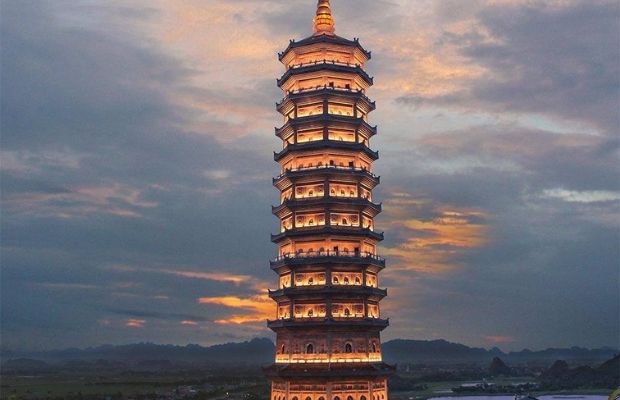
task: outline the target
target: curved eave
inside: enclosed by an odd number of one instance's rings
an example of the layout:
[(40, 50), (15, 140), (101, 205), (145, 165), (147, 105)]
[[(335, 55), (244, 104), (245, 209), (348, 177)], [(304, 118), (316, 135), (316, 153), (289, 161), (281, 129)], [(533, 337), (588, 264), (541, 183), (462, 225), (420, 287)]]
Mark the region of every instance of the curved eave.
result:
[(328, 196), (314, 199), (288, 200), (278, 206), (272, 206), (272, 213), (278, 217), (281, 218), (292, 213), (294, 209), (300, 211), (319, 207), (324, 210), (330, 210), (334, 207), (350, 207), (371, 217), (374, 217), (380, 213), (382, 208), (381, 204), (373, 203), (365, 199), (357, 198), (352, 199), (340, 198)]
[(332, 114), (316, 114), (318, 115), (313, 115), (289, 119), (281, 128), (275, 128), (275, 136), (282, 138), (282, 134), (290, 131), (297, 127), (305, 127), (310, 124), (318, 123), (321, 127), (328, 127), (332, 124), (341, 124), (354, 126), (365, 130), (368, 134), (369, 139), (377, 134), (377, 126), (372, 126), (361, 118), (357, 118), (353, 116), (348, 116)]
[(267, 321), (267, 325), (271, 330), (284, 328), (293, 329), (322, 328), (353, 328), (357, 327), (364, 328), (378, 328), (379, 330), (383, 330), (389, 326), (389, 319), (373, 318), (308, 318), (304, 319), (289, 319), (271, 320)]
[(352, 98), (365, 103), (369, 113), (370, 112), (376, 110), (376, 103), (370, 99), (360, 91), (348, 90), (340, 88), (334, 89), (327, 87), (322, 88), (288, 93), (286, 97), (281, 102), (276, 104), (277, 111), (284, 114), (286, 109), (290, 108), (300, 100), (306, 100), (315, 98), (320, 99), (331, 98), (329, 99), (340, 98)]
[(297, 48), (318, 43), (328, 43), (353, 47), (357, 48), (367, 57), (367, 61), (371, 59), (372, 53), (364, 49), (357, 38), (351, 40), (335, 35), (318, 35), (316, 36), (311, 36), (298, 41), (290, 40), (289, 44), (285, 50), (278, 54), (279, 59), (281, 62), (291, 50)]
[(333, 364), (324, 364), (324, 367), (320, 364), (312, 366), (306, 365), (297, 366), (296, 364), (275, 364), (271, 366), (263, 368), (263, 371), (268, 378), (275, 379), (305, 378), (305, 379), (354, 378), (366, 377), (371, 378), (384, 378), (394, 374), (396, 370), (395, 366), (390, 365), (383, 363), (352, 363), (348, 364), (344, 363), (337, 365)]
[(347, 150), (359, 152), (362, 152), (367, 155), (370, 159), (374, 161), (378, 159), (379, 155), (378, 151), (373, 151), (362, 143), (358, 143), (330, 140), (323, 140), (319, 141), (306, 142), (298, 144), (290, 144), (280, 152), (274, 152), (274, 160), (279, 161), (290, 153), (312, 150), (323, 150), (332, 149)]
[(362, 228), (350, 226), (318, 226), (312, 227), (294, 228), (275, 235), (271, 235), (271, 241), (274, 243), (278, 243), (283, 240), (287, 239), (311, 236), (321, 236), (330, 235), (360, 237), (369, 238), (378, 241), (382, 241), (384, 237), (383, 233), (379, 233), (366, 228)]
[(274, 186), (279, 190), (283, 190), (291, 185), (296, 181), (307, 178), (316, 178), (322, 180), (332, 178), (348, 178), (355, 177), (360, 183), (364, 184), (367, 188), (372, 189), (380, 183), (380, 177), (371, 173), (367, 170), (342, 167), (324, 166), (325, 167), (307, 168), (285, 172), (272, 180)]
[(277, 82), (278, 87), (284, 86), (289, 79), (294, 76), (315, 72), (324, 71), (334, 72), (355, 74), (362, 78), (369, 86), (373, 85), (373, 78), (368, 75), (361, 66), (340, 64), (328, 62), (319, 62), (317, 63), (289, 68)]
[(270, 260), (270, 266), (274, 271), (283, 268), (289, 268), (297, 266), (326, 264), (335, 265), (347, 265), (372, 266), (376, 268), (376, 271), (382, 270), (385, 266), (385, 259), (377, 256), (353, 255), (352, 256), (346, 255), (327, 254), (327, 255), (292, 257), (279, 257), (273, 260)]
[(339, 298), (356, 298), (360, 296), (366, 297), (370, 300), (379, 301), (387, 296), (387, 289), (383, 289), (357, 285), (315, 285), (311, 286), (300, 286), (268, 291), (268, 296), (274, 300), (290, 299), (303, 297), (312, 298), (315, 296), (338, 295)]

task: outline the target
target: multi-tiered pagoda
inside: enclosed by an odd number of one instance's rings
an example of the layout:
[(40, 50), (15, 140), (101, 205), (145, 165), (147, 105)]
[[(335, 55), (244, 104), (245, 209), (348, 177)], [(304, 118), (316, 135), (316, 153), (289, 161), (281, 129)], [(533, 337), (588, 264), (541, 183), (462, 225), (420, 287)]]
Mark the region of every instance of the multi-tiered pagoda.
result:
[(372, 173), (372, 164), (379, 156), (370, 147), (370, 140), (378, 131), (368, 123), (368, 115), (376, 106), (365, 94), (374, 81), (363, 69), (371, 55), (356, 39), (350, 40), (335, 35), (329, 0), (319, 0), (314, 23), (314, 35), (300, 41), (292, 41), (279, 57), (286, 70), (278, 83), (285, 97), (276, 107), (284, 117), (284, 125), (275, 131), (283, 144), (283, 149), (274, 155), (282, 173), (272, 181), (280, 193), (280, 205), (273, 207), (273, 213), (280, 219), (280, 232), (271, 238), (278, 247), (278, 255), (270, 266), (278, 275), (278, 289), (268, 293), (276, 303), (276, 318), (267, 324), (277, 334), (275, 364), (265, 369), (272, 381), (271, 400), (387, 400), (387, 377), (394, 369), (382, 362), (380, 332), (388, 326), (388, 320), (381, 318), (379, 302), (388, 293), (379, 287), (378, 273), (385, 267), (385, 261), (377, 255), (376, 246), (384, 237), (374, 229), (374, 219), (382, 207), (372, 201), (372, 192), (380, 178)]

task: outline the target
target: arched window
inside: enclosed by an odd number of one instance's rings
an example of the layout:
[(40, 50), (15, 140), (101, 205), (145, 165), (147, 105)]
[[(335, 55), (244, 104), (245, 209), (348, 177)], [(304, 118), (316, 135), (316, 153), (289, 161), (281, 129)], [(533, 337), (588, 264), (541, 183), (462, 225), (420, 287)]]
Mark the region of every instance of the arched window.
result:
[(353, 397), (352, 396), (348, 396), (347, 399), (348, 400), (353, 400)]
[(348, 222), (346, 218), (343, 218), (342, 220), (342, 224), (344, 225), (348, 225)]
[(325, 400), (325, 398), (323, 397), (319, 397), (318, 400)]
[(360, 400), (366, 400), (366, 397), (362, 395), (360, 398)]
[(312, 219), (309, 220), (309, 225), (312, 225), (310, 226), (314, 225), (314, 220)]
[(340, 400), (339, 396), (336, 396), (332, 399), (335, 400)]
[(314, 348), (313, 344), (309, 343), (308, 345), (307, 343), (306, 349), (306, 353), (309, 354), (313, 354), (314, 352)]
[(347, 308), (345, 308), (344, 311), (344, 315), (348, 317), (349, 315), (350, 317), (350, 310)]
[(312, 400), (310, 396), (307, 396), (305, 400)]
[(314, 191), (312, 190), (310, 190), (308, 194), (310, 197), (314, 196)]
[(372, 352), (375, 353), (377, 352), (377, 347), (375, 342), (373, 342), (372, 345)]
[(337, 276), (334, 276), (333, 279), (333, 283), (335, 284), (339, 284), (339, 280)]
[(353, 351), (351, 343), (346, 343), (345, 346), (345, 353), (352, 353)]
[(285, 348), (286, 350), (284, 343), (281, 347), (281, 354), (284, 354), (285, 352)]
[(345, 196), (345, 192), (342, 188), (340, 192), (341, 196)]
[(313, 285), (314, 282), (312, 277), (311, 276), (308, 280), (308, 284), (310, 285)]
[(309, 317), (312, 317), (313, 315), (313, 309), (309, 309), (307, 313), (308, 318)]
[(358, 277), (355, 278), (355, 283), (357, 284), (361, 284), (360, 278)]
[(349, 284), (349, 279), (350, 278), (346, 277), (344, 279), (344, 284), (347, 285)]
[(297, 400), (299, 399), (295, 396), (291, 399), (293, 400)]

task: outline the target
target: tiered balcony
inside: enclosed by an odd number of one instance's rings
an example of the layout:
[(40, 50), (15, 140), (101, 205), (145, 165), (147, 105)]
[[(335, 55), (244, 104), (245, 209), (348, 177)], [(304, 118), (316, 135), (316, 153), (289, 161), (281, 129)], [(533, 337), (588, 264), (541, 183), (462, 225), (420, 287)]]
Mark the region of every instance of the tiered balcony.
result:
[(289, 91), (284, 99), (280, 102), (276, 104), (276, 108), (280, 113), (285, 114), (285, 110), (290, 109), (301, 99), (316, 98), (327, 99), (334, 98), (347, 98), (365, 103), (369, 112), (376, 109), (376, 103), (368, 98), (361, 90), (348, 87), (323, 85), (318, 87), (294, 90)]
[(282, 87), (293, 75), (306, 74), (326, 70), (333, 72), (349, 73), (359, 75), (369, 86), (373, 85), (373, 78), (368, 75), (360, 65), (345, 63), (335, 61), (321, 60), (304, 64), (299, 64), (292, 66), (285, 72), (281, 78), (277, 80), (277, 86)]
[(369, 214), (374, 217), (381, 212), (382, 206), (383, 205), (374, 203), (365, 198), (355, 197), (320, 196), (318, 197), (310, 197), (298, 199), (285, 200), (280, 206), (272, 206), (272, 213), (280, 218), (282, 213), (292, 213), (292, 209), (299, 209), (305, 207), (310, 207), (321, 206), (328, 210), (329, 210), (330, 206), (347, 206), (358, 209)]
[(294, 40), (290, 40), (288, 47), (282, 52), (277, 54), (280, 61), (283, 61), (291, 52), (300, 47), (315, 45), (319, 43), (323, 43), (341, 46), (353, 47), (362, 52), (367, 60), (371, 59), (371, 53), (363, 48), (357, 38), (351, 40), (335, 35), (324, 35), (314, 36), (314, 35), (298, 41)]
[(297, 151), (322, 150), (335, 150), (333, 149), (348, 150), (358, 152), (362, 152), (368, 156), (373, 161), (379, 159), (379, 154), (377, 151), (373, 151), (362, 143), (349, 142), (333, 140), (318, 140), (295, 144), (290, 144), (280, 152), (274, 152), (274, 160), (279, 161), (286, 156)]
[(298, 353), (292, 354), (277, 354), (275, 358), (276, 363), (310, 364), (323, 363), (366, 363), (381, 362), (382, 358), (380, 353), (333, 353), (330, 355), (326, 353), (316, 353), (312, 354)]
[(276, 269), (285, 266), (305, 265), (310, 263), (315, 264), (329, 263), (344, 264), (372, 265), (382, 269), (385, 267), (385, 259), (375, 254), (367, 252), (350, 252), (326, 250), (326, 251), (287, 253), (281, 255), (270, 261), (271, 268)]
[(376, 232), (368, 228), (364, 228), (359, 226), (347, 225), (317, 225), (315, 226), (297, 227), (285, 231), (275, 235), (271, 235), (271, 241), (277, 243), (286, 238), (293, 238), (302, 236), (325, 235), (358, 236), (364, 236), (381, 242), (384, 238), (383, 233)]
[(302, 329), (317, 328), (322, 328), (326, 329), (331, 328), (357, 327), (364, 328), (374, 328), (382, 330), (389, 326), (389, 319), (373, 318), (339, 318), (323, 317), (321, 318), (303, 318), (293, 319), (295, 318), (272, 320), (268, 320), (267, 325), (270, 329), (287, 328), (298, 328)]
[(289, 119), (281, 128), (275, 128), (275, 135), (282, 139), (284, 133), (289, 133), (296, 127), (314, 124), (322, 126), (328, 126), (331, 124), (338, 124), (353, 125), (367, 132), (369, 138), (377, 134), (377, 126), (372, 126), (362, 118), (352, 116), (324, 113), (309, 115)]
[(270, 297), (275, 300), (283, 298), (304, 297), (302, 296), (311, 297), (314, 295), (328, 296), (337, 295), (343, 295), (340, 297), (345, 297), (349, 296), (354, 297), (366, 297), (378, 301), (387, 296), (387, 289), (383, 289), (366, 286), (356, 285), (335, 285), (329, 284), (327, 285), (297, 286), (268, 291)]
[(316, 166), (299, 168), (289, 169), (279, 175), (273, 179), (273, 185), (277, 188), (281, 190), (290, 185), (293, 180), (320, 175), (336, 176), (341, 177), (346, 176), (348, 177), (353, 176), (363, 178), (369, 187), (372, 188), (380, 183), (380, 177), (372, 173), (367, 169), (347, 166), (324, 165), (322, 166)]
[(386, 377), (393, 374), (396, 370), (396, 367), (382, 362), (372, 363), (350, 363), (344, 362), (331, 364), (329, 368), (325, 368), (322, 364), (299, 364), (295, 363), (279, 364), (274, 364), (263, 369), (267, 377), (288, 379), (293, 378), (327, 378), (378, 377)]

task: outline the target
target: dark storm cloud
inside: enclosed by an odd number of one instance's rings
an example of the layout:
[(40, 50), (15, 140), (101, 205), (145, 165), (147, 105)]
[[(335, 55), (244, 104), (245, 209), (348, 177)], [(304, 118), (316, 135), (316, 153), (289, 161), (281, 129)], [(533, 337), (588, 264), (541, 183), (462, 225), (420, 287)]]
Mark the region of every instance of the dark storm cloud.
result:
[(616, 135), (620, 123), (619, 100), (618, 96), (620, 77), (619, 61), (620, 51), (617, 41), (620, 24), (620, 5), (613, 1), (594, 2), (582, 1), (572, 6), (534, 5), (493, 6), (484, 8), (478, 15), (479, 25), (472, 31), (462, 34), (446, 32), (436, 45), (454, 45), (462, 55), (485, 69), (480, 78), (464, 82), (465, 90), (436, 96), (402, 96), (399, 100), (404, 103), (414, 105), (431, 104), (490, 110), (497, 112), (530, 113), (540, 113), (558, 118), (589, 122), (605, 133)]
[[(117, 272), (105, 268), (110, 265), (126, 264), (160, 268), (163, 262), (189, 270), (234, 272), (262, 266), (271, 253), (268, 242), (255, 242), (254, 237), (268, 237), (272, 222), (268, 207), (272, 193), (269, 186), (272, 165), (267, 157), (257, 157), (252, 149), (224, 147), (210, 136), (181, 129), (181, 124), (199, 111), (177, 103), (178, 96), (197, 96), (188, 81), (195, 74), (180, 61), (155, 50), (127, 33), (122, 41), (116, 34), (63, 25), (50, 2), (4, 2), (2, 16), (2, 130), (3, 264), (2, 297), (4, 344), (10, 346), (62, 346), (87, 344), (89, 335), (115, 303), (146, 316), (163, 309), (161, 316), (196, 317), (207, 310), (195, 302), (203, 294), (247, 293), (248, 286), (237, 287), (158, 274)], [(106, 341), (126, 340), (122, 330), (112, 330)], [(48, 341), (33, 335), (32, 330), (50, 331)], [(56, 335), (66, 329), (82, 334)], [(131, 18), (147, 18), (150, 14), (136, 13)], [(191, 314), (177, 313), (179, 309), (191, 309)], [(161, 340), (171, 333), (161, 330)]]
[[(439, 334), (452, 338), (485, 344), (483, 336), (509, 336), (516, 346), (544, 347), (553, 337), (554, 343), (568, 346), (578, 342), (593, 346), (597, 343), (614, 345), (620, 324), (620, 298), (616, 289), (620, 277), (617, 267), (619, 234), (617, 228), (620, 209), (616, 160), (617, 142), (606, 137), (581, 134), (557, 134), (514, 126), (484, 126), (461, 131), (431, 135), (411, 141), (410, 147), (417, 149), (407, 170), (389, 170), (390, 181), (380, 195), (387, 198), (392, 193), (406, 192), (413, 196), (402, 215), (420, 221), (434, 222), (446, 210), (465, 213), (475, 209), (484, 214), (482, 218), (462, 220), (462, 224), (484, 226), (486, 242), (482, 245), (467, 244), (467, 237), (456, 238), (448, 236), (438, 245), (427, 245), (425, 249), (439, 253), (444, 264), (456, 267), (448, 272), (421, 271), (424, 253), (412, 248), (404, 259), (412, 273), (386, 271), (385, 286), (395, 286), (386, 307), (399, 311), (394, 317), (393, 327), (404, 326), (409, 319), (417, 321), (414, 336), (431, 338)], [(378, 225), (387, 224), (386, 247), (390, 249), (407, 249), (407, 241), (417, 238), (422, 245), (430, 231), (417, 234), (404, 226), (394, 225), (380, 218)], [(396, 328), (389, 336), (406, 336), (408, 329)], [(397, 207), (392, 198), (384, 208)]]

